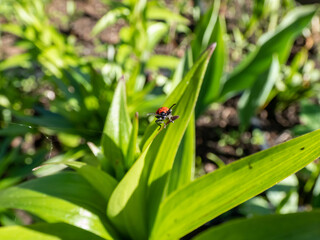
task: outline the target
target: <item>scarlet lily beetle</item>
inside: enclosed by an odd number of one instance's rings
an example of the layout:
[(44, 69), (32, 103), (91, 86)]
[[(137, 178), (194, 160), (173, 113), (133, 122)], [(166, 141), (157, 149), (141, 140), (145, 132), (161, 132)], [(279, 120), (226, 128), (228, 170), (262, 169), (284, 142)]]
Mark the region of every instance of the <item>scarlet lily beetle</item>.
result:
[[(164, 129), (170, 122), (172, 123), (178, 118), (180, 117), (178, 116), (173, 116), (172, 113), (172, 108), (177, 104), (173, 104), (170, 108), (165, 107), (161, 107), (154, 113), (148, 114), (151, 115), (155, 115), (156, 119), (157, 117), (156, 123), (159, 127), (159, 129), (161, 128), (161, 124), (164, 124)], [(163, 122), (168, 119), (167, 123)]]

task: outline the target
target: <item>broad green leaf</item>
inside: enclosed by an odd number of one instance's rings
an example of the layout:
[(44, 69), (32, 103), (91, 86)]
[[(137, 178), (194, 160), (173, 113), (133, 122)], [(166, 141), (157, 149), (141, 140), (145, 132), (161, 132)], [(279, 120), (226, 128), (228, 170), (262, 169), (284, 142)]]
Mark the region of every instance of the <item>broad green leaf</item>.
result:
[(24, 226), (16, 226), (0, 227), (0, 239), (7, 240), (11, 239), (18, 240), (63, 240), (84, 239), (97, 240), (101, 240), (105, 239), (94, 234), (77, 227), (64, 223), (42, 223), (38, 224)]
[(312, 212), (305, 212), (283, 215), (271, 215), (260, 217), (256, 217), (248, 219), (242, 219), (231, 221), (213, 228), (211, 228), (195, 237), (194, 240), (206, 240), (210, 239), (221, 240), (271, 240), (309, 240), (320, 239), (320, 211), (314, 211)]
[(279, 76), (280, 72), (280, 67), (278, 59), (275, 55), (272, 62), (272, 63), (268, 71), (259, 76), (257, 80), (254, 83), (252, 87), (244, 92), (239, 101), (238, 106), (239, 115), (242, 128), (246, 128), (249, 125), (251, 117), (254, 116), (259, 107), (262, 107), (265, 103), (275, 83)]
[(278, 54), (280, 65), (286, 61), (294, 40), (308, 24), (317, 10), (315, 5), (308, 5), (306, 6), (297, 7), (287, 14), (287, 15), (277, 27), (274, 32), (269, 32), (263, 35), (258, 41), (256, 49), (247, 56), (235, 69), (227, 78), (222, 88), (220, 96), (223, 97), (227, 94), (233, 92), (237, 92), (252, 86), (258, 76), (268, 69), (272, 61), (272, 55)]
[[(182, 138), (193, 112), (208, 62), (215, 48), (216, 44), (212, 44), (199, 58), (184, 78), (175, 89), (168, 97), (168, 98), (163, 105), (169, 107), (176, 102), (176, 105), (173, 110), (173, 115), (177, 115), (181, 117), (174, 123), (169, 124), (165, 130), (161, 132), (152, 144), (146, 157), (147, 159), (148, 166), (150, 173), (145, 173), (149, 175), (148, 182), (148, 201), (149, 227), (152, 226), (159, 205), (165, 193), (165, 187), (169, 173), (172, 168), (175, 156)], [(152, 131), (158, 131), (156, 124), (152, 124), (150, 128), (155, 129)]]
[(180, 188), (184, 185), (191, 182), (193, 180), (195, 165), (195, 138), (196, 140), (195, 131), (195, 119), (194, 113), (190, 120), (187, 128), (179, 146), (179, 148), (174, 161), (172, 169), (169, 176), (169, 180), (167, 194), (168, 195), (173, 192)]
[(105, 172), (95, 167), (94, 167), (82, 162), (73, 161), (70, 161), (66, 162), (61, 162), (72, 168), (76, 171), (90, 183), (96, 190), (98, 192), (103, 196), (106, 201), (106, 203), (108, 202), (111, 195), (118, 183), (114, 178)]
[(145, 186), (140, 182), (147, 177), (142, 174), (146, 164), (146, 154), (152, 142), (159, 132), (154, 132), (147, 141), (141, 155), (120, 182), (111, 196), (107, 209), (107, 215), (114, 225), (123, 236), (130, 237), (133, 239), (147, 239), (147, 234), (146, 207)]
[(67, 172), (62, 173), (32, 180), (11, 188), (0, 191), (0, 208), (15, 208), (25, 210), (49, 222), (64, 222), (87, 230), (107, 239), (116, 239), (117, 235), (113, 228), (107, 220), (105, 216), (106, 201), (82, 177), (75, 173)]
[(102, 143), (102, 149), (107, 161), (111, 162), (114, 168), (116, 175), (117, 179), (121, 179), (123, 177), (125, 169), (124, 168), (124, 164), (126, 156), (127, 155), (131, 129), (132, 128), (130, 118), (127, 109), (125, 89), (125, 83), (123, 78), (121, 78), (115, 91), (111, 105), (109, 109), (104, 128), (103, 132)]
[[(186, 128), (195, 104), (196, 99), (199, 92), (206, 65), (216, 45), (212, 45), (201, 57), (199, 61), (196, 62), (194, 66), (186, 77), (177, 88), (170, 96), (167, 102), (172, 102), (178, 100), (180, 111), (184, 113), (181, 125), (168, 126), (168, 129), (162, 129), (159, 131), (157, 126), (154, 124), (146, 131), (144, 143), (142, 145), (143, 153), (119, 184), (112, 195), (108, 205), (108, 216), (116, 227), (122, 234), (133, 238), (144, 239), (148, 233), (148, 228), (147, 218), (148, 213), (146, 207), (146, 185), (148, 170), (153, 159), (161, 150), (157, 149), (159, 143), (163, 142), (162, 147), (165, 148), (168, 143), (172, 141), (176, 150)], [(167, 149), (158, 155), (164, 154), (166, 156), (170, 155), (171, 166), (176, 153)], [(153, 152), (149, 151), (150, 144), (154, 146)], [(167, 134), (170, 131), (169, 136), (163, 140), (163, 136)], [(166, 166), (166, 169), (170, 170), (170, 166)], [(156, 135), (159, 136), (153, 141)]]
[(39, 167), (34, 169), (33, 174), (38, 177), (41, 177), (54, 174), (66, 168), (66, 165), (60, 162), (69, 161), (74, 161), (84, 156), (87, 152), (82, 149), (73, 149), (63, 154), (59, 155), (58, 155), (49, 159), (44, 162), (41, 163), (43, 164)]
[(207, 175), (197, 179), (171, 195), (161, 203), (158, 215), (151, 234), (151, 239), (176, 239), (183, 236), (193, 230), (212, 219), (258, 194), (269, 188), (288, 176), (296, 172), (320, 156), (320, 129), (287, 142), (250, 156), (246, 157), (241, 160), (232, 163)]

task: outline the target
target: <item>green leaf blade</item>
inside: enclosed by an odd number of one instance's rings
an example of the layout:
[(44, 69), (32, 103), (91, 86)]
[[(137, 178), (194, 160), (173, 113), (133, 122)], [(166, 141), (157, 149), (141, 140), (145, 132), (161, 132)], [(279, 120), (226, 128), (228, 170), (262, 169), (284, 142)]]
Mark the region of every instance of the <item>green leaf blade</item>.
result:
[(131, 133), (128, 149), (127, 157), (125, 160), (125, 164), (126, 170), (129, 170), (130, 168), (134, 163), (140, 151), (139, 147), (137, 143), (138, 134), (139, 124), (139, 117), (137, 111), (136, 113), (133, 120), (133, 127)]
[(146, 142), (142, 153), (117, 186), (110, 198), (107, 209), (107, 215), (119, 232), (125, 237), (130, 237), (133, 239), (146, 239), (147, 237), (146, 201), (145, 185), (140, 183), (145, 179), (143, 172), (146, 162), (146, 155), (151, 144), (159, 132), (154, 132)]
[[(181, 237), (208, 221), (234, 207), (269, 188), (286, 177), (296, 172), (320, 156), (320, 129), (269, 149), (250, 156), (238, 161), (196, 180), (170, 196), (161, 205), (156, 221), (155, 227), (152, 232), (151, 239), (156, 239), (160, 237), (163, 239), (171, 239)], [(173, 223), (175, 227), (172, 229)]]
[(204, 78), (196, 108), (196, 118), (204, 111), (206, 107), (214, 101), (218, 99), (221, 85), (221, 79), (223, 72), (224, 67), (226, 60), (226, 49), (224, 37), (226, 33), (225, 20), (219, 16), (220, 0), (215, 0), (213, 6), (206, 14), (202, 16), (197, 27), (195, 31), (195, 38), (191, 44), (192, 48), (192, 53), (194, 61), (197, 58), (199, 53), (205, 49), (211, 42), (216, 42), (217, 46), (211, 58)]
[(180, 188), (186, 184), (191, 182), (193, 180), (195, 165), (195, 138), (196, 140), (195, 131), (195, 119), (194, 114), (191, 118), (185, 133), (180, 144), (178, 151), (176, 155), (172, 169), (170, 172), (167, 194), (168, 195), (173, 192)]
[(259, 107), (261, 107), (266, 101), (280, 73), (280, 65), (277, 57), (275, 55), (268, 71), (258, 77), (258, 78), (250, 89), (246, 90), (239, 100), (238, 107), (239, 115), (242, 128), (246, 128), (249, 125), (251, 117), (255, 114)]
[(0, 227), (0, 239), (12, 239), (13, 235), (15, 240), (65, 240), (80, 239), (101, 240), (106, 239), (96, 235), (92, 233), (65, 223), (50, 223), (52, 224), (44, 223), (37, 224), (26, 226), (18, 226)]
[[(159, 205), (163, 197), (165, 187), (168, 175), (173, 166), (173, 162), (181, 140), (192, 115), (201, 86), (208, 62), (216, 46), (215, 42), (203, 53), (184, 78), (169, 96), (164, 105), (169, 107), (174, 103), (178, 104), (173, 108), (173, 115), (181, 116), (175, 123), (171, 124), (163, 131), (159, 135), (152, 144), (147, 155), (147, 160), (149, 168), (148, 189), (148, 203), (150, 203), (148, 208), (149, 218), (149, 226), (151, 229)], [(158, 131), (154, 124), (150, 126), (154, 131)]]
[(109, 239), (117, 239), (117, 235), (113, 228), (107, 220), (104, 213), (106, 206), (106, 202), (82, 177), (75, 173), (67, 172), (59, 174), (53, 175), (26, 182), (20, 185), (0, 191), (0, 208), (18, 208), (32, 213), (49, 222), (64, 222), (92, 232), (102, 237)]
[(271, 215), (246, 219), (235, 220), (210, 229), (200, 234), (193, 239), (196, 240), (205, 240), (209, 239), (222, 240), (270, 240), (268, 239), (279, 240), (287, 239), (294, 240), (312, 240), (320, 238), (320, 211), (314, 211), (312, 212), (306, 212), (283, 215)]
[(65, 162), (63, 163), (72, 168), (76, 171), (88, 181), (104, 198), (106, 202), (107, 203), (112, 193), (116, 187), (118, 183), (114, 178), (105, 172), (95, 167), (89, 165), (85, 163), (81, 162), (71, 161), (73, 162)]

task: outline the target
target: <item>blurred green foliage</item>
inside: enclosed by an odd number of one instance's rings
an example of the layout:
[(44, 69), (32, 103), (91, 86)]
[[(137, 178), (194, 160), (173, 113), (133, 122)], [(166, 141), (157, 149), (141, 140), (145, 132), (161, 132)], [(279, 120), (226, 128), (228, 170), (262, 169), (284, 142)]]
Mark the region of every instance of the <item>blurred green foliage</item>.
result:
[[(54, 237), (70, 239), (84, 231), (85, 236), (92, 234), (99, 239), (176, 239), (182, 237), (214, 217), (218, 216), (268, 188), (305, 166), (320, 155), (319, 147), (320, 134), (318, 130), (235, 162), (203, 177), (193, 180), (194, 164), (191, 155), (195, 155), (194, 142), (195, 137), (194, 124), (194, 111), (209, 60), (217, 44), (212, 44), (198, 59), (179, 84), (168, 96), (164, 105), (169, 105), (176, 101), (175, 115), (181, 116), (176, 123), (168, 123), (160, 128), (154, 123), (149, 125), (143, 136), (140, 146), (128, 143), (129, 135), (139, 133), (133, 130), (138, 125), (130, 121), (126, 102), (125, 83), (123, 79), (119, 80), (113, 97), (103, 133), (100, 150), (91, 143), (90, 146), (97, 160), (89, 163), (74, 161), (84, 155), (82, 150), (68, 156), (50, 158), (41, 168), (34, 171), (38, 178), (4, 189), (0, 193), (0, 207), (4, 209), (16, 208), (24, 210), (42, 219), (29, 227), (35, 231), (30, 232), (21, 226), (8, 226), (0, 228), (0, 238), (9, 238), (18, 233), (22, 239), (42, 238), (47, 239)], [(296, 230), (291, 227), (291, 222), (287, 221), (285, 225), (291, 235)], [(60, 167), (71, 167), (74, 171), (55, 172)], [(180, 172), (174, 162), (181, 164)], [(311, 238), (319, 235), (312, 232)], [(63, 230), (63, 235), (57, 230)], [(130, 152), (137, 153), (130, 156)], [(63, 224), (56, 227), (56, 223)]]
[[(254, 0), (247, 6), (241, 1), (193, 1), (149, 1), (143, 0), (101, 1), (108, 10), (95, 24), (90, 35), (94, 49), (94, 55), (86, 55), (82, 50), (86, 48), (76, 36), (64, 30), (82, 12), (77, 12), (78, 1), (66, 1), (66, 14), (59, 16), (62, 26), (51, 20), (55, 13), (48, 12), (49, 0), (2, 0), (0, 6), (0, 49), (8, 47), (3, 39), (11, 37), (17, 50), (14, 54), (0, 56), (0, 189), (4, 189), (0, 219), (2, 226), (25, 221), (9, 208), (20, 208), (31, 212), (33, 221), (39, 223), (29, 228), (49, 233), (51, 225), (42, 222), (60, 221), (52, 229), (69, 231), (61, 238), (68, 238), (68, 233), (92, 235), (97, 238), (157, 238), (164, 231), (180, 238), (210, 219), (200, 214), (208, 213), (203, 209), (193, 215), (187, 216), (181, 209), (173, 213), (179, 216), (200, 218), (196, 224), (188, 221), (170, 232), (167, 223), (171, 204), (182, 202), (184, 194), (190, 195), (184, 203), (197, 201), (190, 189), (196, 186), (212, 191), (209, 199), (218, 202), (210, 183), (211, 175), (195, 183), (195, 121), (213, 103), (221, 103), (235, 96), (239, 97), (238, 111), (240, 119), (240, 130), (250, 127), (250, 121), (260, 110), (275, 102), (275, 111), (282, 111), (293, 103), (299, 104), (301, 125), (294, 127), (293, 133), (300, 135), (319, 128), (319, 84), (320, 72), (317, 65), (319, 47), (312, 43), (314, 31), (309, 22), (319, 24), (316, 5), (299, 6), (295, 1)], [(319, 164), (311, 164), (297, 177), (293, 176), (239, 207), (241, 213), (245, 216), (295, 212), (304, 196), (313, 207), (319, 207)], [(168, 106), (176, 103), (178, 108), (173, 111), (181, 117), (166, 130), (156, 131), (147, 114), (164, 105)], [(98, 34), (120, 24), (117, 34), (119, 42), (103, 43), (98, 40)], [(222, 134), (219, 145), (237, 145), (241, 131)], [(292, 169), (274, 180), (265, 179), (269, 187), (300, 168), (288, 164)], [(3, 237), (17, 230), (33, 239), (38, 236), (18, 227), (3, 230)], [(262, 145), (265, 139), (257, 128), (253, 133), (252, 142)], [(245, 194), (233, 207), (264, 190), (261, 183), (258, 190)], [(216, 207), (210, 214), (212, 218), (229, 209)], [(223, 169), (225, 164), (213, 154), (209, 157)], [(199, 204), (206, 205), (204, 192), (199, 192)], [(39, 208), (46, 200), (50, 202), (47, 213)], [(83, 233), (80, 228), (87, 229), (80, 221), (88, 221), (93, 225)], [(17, 198), (37, 198), (26, 205)], [(235, 174), (230, 167), (225, 169), (225, 176)], [(30, 178), (40, 178), (20, 185), (15, 185)], [(68, 167), (78, 173), (59, 172)], [(299, 36), (305, 43), (296, 50), (298, 43)], [(69, 212), (80, 212), (80, 216), (70, 217)], [(237, 156), (243, 156), (243, 149), (238, 147)], [(270, 150), (270, 154), (278, 155), (276, 150)], [(285, 149), (296, 145), (288, 143)], [(304, 164), (312, 160), (303, 155), (306, 159)], [(244, 160), (241, 169), (247, 168)], [(230, 180), (228, 187), (236, 184)], [(232, 191), (227, 197), (233, 199)], [(216, 43), (214, 53), (212, 44)], [(285, 152), (279, 158), (285, 158)]]

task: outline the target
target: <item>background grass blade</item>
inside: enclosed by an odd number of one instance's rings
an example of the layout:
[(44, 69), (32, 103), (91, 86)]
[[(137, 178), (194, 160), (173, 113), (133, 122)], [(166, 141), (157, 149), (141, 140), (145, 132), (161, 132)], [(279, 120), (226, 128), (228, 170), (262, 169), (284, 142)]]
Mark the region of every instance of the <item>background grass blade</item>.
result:
[(15, 208), (25, 210), (49, 222), (64, 222), (87, 230), (107, 239), (116, 239), (117, 235), (107, 220), (105, 216), (106, 201), (82, 177), (75, 173), (67, 172), (49, 176), (26, 182), (17, 186), (0, 191), (0, 208)]
[(154, 48), (161, 40), (167, 33), (169, 29), (168, 25), (162, 22), (157, 22), (149, 25), (147, 29), (148, 40), (148, 44), (147, 49), (151, 52)]
[(42, 223), (33, 225), (25, 226), (16, 226), (0, 227), (0, 239), (12, 239), (13, 235), (15, 240), (63, 240), (84, 239), (97, 240), (101, 240), (106, 239), (96, 235), (92, 233), (65, 223)]
[(92, 35), (96, 35), (108, 27), (116, 23), (119, 19), (124, 18), (129, 14), (129, 9), (128, 9), (125, 7), (119, 7), (111, 10), (107, 13), (99, 20), (95, 26), (92, 31)]
[(280, 73), (280, 67), (279, 62), (277, 56), (274, 56), (272, 63), (268, 71), (259, 76), (257, 80), (250, 89), (246, 90), (241, 97), (238, 104), (239, 115), (242, 128), (246, 128), (249, 125), (251, 117), (255, 114), (259, 107), (263, 106), (267, 99), (270, 93), (273, 88), (274, 84), (278, 78)]
[(269, 149), (242, 159), (196, 180), (170, 196), (161, 204), (154, 228), (151, 235), (151, 239), (175, 239), (181, 237), (210, 220), (256, 195), (269, 188), (286, 177), (296, 172), (320, 156), (320, 129)]
[(226, 80), (222, 88), (220, 96), (222, 97), (231, 92), (235, 93), (251, 86), (255, 81), (257, 76), (258, 76), (267, 70), (272, 61), (272, 55), (278, 54), (280, 65), (286, 61), (294, 40), (308, 24), (311, 20), (317, 9), (316, 9), (315, 5), (297, 7), (287, 14), (287, 15), (278, 26), (273, 33), (265, 33), (259, 40), (256, 49), (243, 60), (235, 69)]
[(147, 8), (147, 13), (146, 11), (147, 18), (152, 19), (158, 19), (163, 20), (170, 23), (171, 24), (175, 23), (174, 22), (187, 24), (189, 21), (188, 19), (180, 15), (175, 13), (168, 9), (155, 6), (149, 6), (151, 7)]
[(202, 51), (207, 48), (210, 43), (215, 42), (218, 44), (209, 62), (207, 70), (205, 74), (203, 82), (197, 103), (196, 110), (196, 118), (203, 112), (208, 105), (218, 98), (220, 90), (221, 85), (220, 81), (223, 73), (224, 66), (226, 59), (226, 53), (224, 36), (226, 31), (225, 26), (224, 19), (219, 16), (220, 0), (215, 0), (212, 8), (204, 15), (202, 17), (195, 30), (195, 38), (191, 44), (193, 60), (195, 61), (199, 56)]
[(209, 239), (222, 240), (270, 240), (268, 239), (277, 240), (309, 240), (320, 239), (320, 211), (315, 211), (313, 212), (306, 212), (283, 215), (270, 215), (261, 217), (257, 217), (249, 219), (244, 219), (232, 221), (210, 229), (193, 238), (195, 240), (205, 240)]

